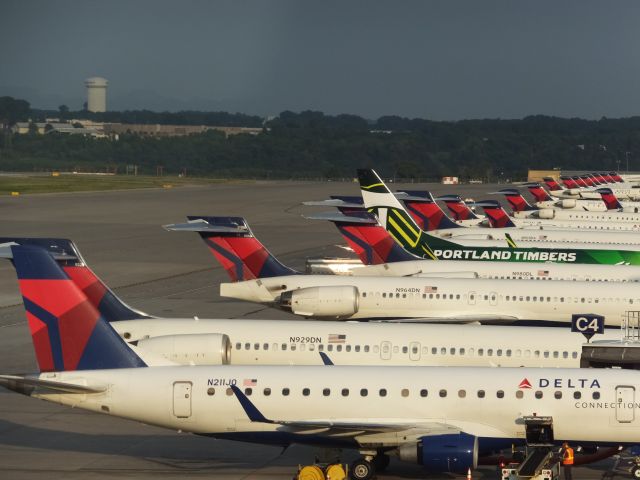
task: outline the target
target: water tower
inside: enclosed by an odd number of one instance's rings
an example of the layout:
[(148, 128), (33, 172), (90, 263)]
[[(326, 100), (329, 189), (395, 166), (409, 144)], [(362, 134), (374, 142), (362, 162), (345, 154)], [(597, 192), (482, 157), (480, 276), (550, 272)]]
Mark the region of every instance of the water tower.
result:
[(106, 91), (108, 82), (105, 78), (97, 77), (92, 77), (85, 80), (85, 84), (87, 88), (87, 110), (91, 112), (106, 112)]

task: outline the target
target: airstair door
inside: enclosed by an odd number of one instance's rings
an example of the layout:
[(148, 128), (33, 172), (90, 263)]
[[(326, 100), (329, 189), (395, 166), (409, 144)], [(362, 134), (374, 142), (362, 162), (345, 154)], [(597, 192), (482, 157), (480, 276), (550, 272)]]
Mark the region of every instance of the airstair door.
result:
[(409, 356), (410, 360), (415, 361), (419, 360), (421, 355), (421, 344), (418, 342), (410, 342), (409, 347)]
[(382, 341), (380, 347), (380, 351), (381, 359), (384, 360), (389, 360), (391, 359), (392, 351), (392, 345), (390, 341)]
[(187, 418), (191, 416), (191, 408), (192, 386), (192, 382), (175, 382), (173, 386), (173, 412), (176, 417), (181, 418)]
[(635, 388), (631, 386), (616, 386), (616, 420), (620, 423), (630, 423), (634, 421), (635, 417)]

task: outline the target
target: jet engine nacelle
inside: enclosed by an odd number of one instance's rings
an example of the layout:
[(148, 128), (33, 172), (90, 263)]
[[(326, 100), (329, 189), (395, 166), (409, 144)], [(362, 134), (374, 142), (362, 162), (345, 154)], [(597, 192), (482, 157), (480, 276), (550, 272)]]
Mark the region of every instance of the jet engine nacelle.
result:
[(466, 474), (469, 468), (475, 469), (478, 461), (478, 437), (464, 433), (457, 434), (446, 434), (421, 437), (417, 443), (409, 443), (402, 445), (398, 448), (398, 455), (401, 460), (422, 465), (428, 471), (434, 473), (449, 473)]
[(577, 203), (575, 199), (562, 199), (560, 203), (560, 207), (564, 209), (572, 209), (576, 207)]
[(543, 219), (551, 219), (555, 218), (555, 210), (553, 209), (542, 209), (538, 211), (538, 218)]
[(185, 334), (183, 335), (169, 335), (142, 339), (137, 342), (138, 347), (162, 356), (176, 363), (191, 365), (225, 365), (230, 363), (231, 345), (228, 335), (222, 334)]
[(358, 312), (359, 306), (359, 296), (358, 289), (353, 286), (327, 286), (325, 287), (312, 287), (289, 291), (282, 294), (280, 298), (279, 306), (282, 308), (295, 314), (310, 317), (347, 318)]

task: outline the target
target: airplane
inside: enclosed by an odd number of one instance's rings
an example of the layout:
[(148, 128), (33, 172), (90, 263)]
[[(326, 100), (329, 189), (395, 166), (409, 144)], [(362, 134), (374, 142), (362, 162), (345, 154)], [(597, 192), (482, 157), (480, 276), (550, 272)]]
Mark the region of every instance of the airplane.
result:
[[(444, 325), (377, 322), (345, 322), (232, 319), (160, 318), (143, 313), (125, 304), (88, 267), (74, 243), (67, 239), (37, 238), (2, 238), (0, 242), (0, 257), (12, 259), (11, 245), (41, 248), (49, 253), (67, 276), (73, 272), (72, 284), (64, 283), (55, 296), (42, 299), (38, 305), (45, 311), (52, 312), (60, 300), (77, 296), (79, 288), (102, 318), (151, 366), (172, 364), (191, 365), (351, 365), (537, 367), (579, 368), (583, 337), (564, 328), (478, 325)], [(600, 336), (601, 341), (618, 340), (621, 334), (615, 329), (608, 329)], [(96, 291), (104, 291), (105, 295), (90, 295)], [(23, 296), (29, 298), (29, 290), (23, 290)], [(151, 355), (163, 357), (165, 361), (159, 361)], [(586, 327), (593, 318), (585, 317)]]
[[(560, 179), (567, 189), (559, 191), (555, 189), (554, 193), (557, 195), (572, 197), (579, 197), (587, 199), (598, 199), (599, 197), (595, 191), (598, 187), (588, 175), (583, 175), (579, 176), (560, 176)], [(636, 200), (640, 197), (640, 191), (638, 186), (624, 181), (619, 175), (615, 174), (616, 182), (610, 186), (614, 194), (623, 199)]]
[(352, 479), (367, 480), (385, 466), (391, 453), (401, 460), (420, 464), (433, 473), (464, 473), (477, 465), (478, 457), (518, 444), (523, 444), (537, 416), (550, 418), (548, 441), (590, 445), (631, 445), (639, 442), (636, 387), (640, 380), (640, 373), (632, 370), (605, 369), (351, 366), (149, 366), (122, 340), (103, 318), (90, 315), (88, 300), (78, 288), (73, 299), (62, 298), (54, 311), (48, 311), (40, 306), (64, 285), (74, 286), (47, 251), (32, 247), (16, 245), (10, 247), (23, 291), (39, 371), (31, 374), (0, 375), (0, 386), (34, 398), (156, 426), (215, 438), (284, 446), (295, 443), (338, 448), (356, 448), (363, 456), (352, 465)]
[(505, 280), (470, 278), (357, 276), (303, 275), (281, 263), (255, 238), (245, 220), (239, 217), (190, 217), (186, 224), (165, 225), (166, 230), (197, 232), (229, 276), (232, 283), (221, 283), (220, 296), (260, 303), (309, 318), (332, 319), (414, 319), (421, 321), (469, 323), (476, 321), (506, 323), (527, 321), (569, 322), (572, 314), (587, 313), (584, 309), (594, 310), (608, 319), (610, 325), (620, 325), (624, 314), (635, 303), (640, 302), (634, 285), (625, 283), (548, 281), (544, 282), (516, 282)]
[(640, 252), (623, 249), (604, 249), (576, 248), (575, 244), (568, 243), (564, 244), (560, 243), (550, 244), (554, 248), (536, 248), (534, 242), (525, 247), (517, 244), (512, 240), (509, 234), (505, 232), (505, 242), (508, 246), (502, 246), (501, 240), (450, 240), (434, 236), (421, 230), (399, 201), (390, 191), (374, 170), (362, 169), (358, 170), (363, 200), (367, 210), (374, 213), (379, 221), (404, 248), (414, 254), (424, 258), (461, 260), (498, 261), (559, 262), (575, 264), (581, 263), (592, 264), (607, 264), (611, 265), (622, 264), (635, 265), (640, 264)]

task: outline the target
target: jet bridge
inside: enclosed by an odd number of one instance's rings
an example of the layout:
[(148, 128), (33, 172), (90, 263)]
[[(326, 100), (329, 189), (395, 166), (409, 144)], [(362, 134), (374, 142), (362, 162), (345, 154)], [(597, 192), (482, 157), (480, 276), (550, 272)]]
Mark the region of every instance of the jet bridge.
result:
[(580, 363), (580, 368), (610, 368), (614, 367), (628, 369), (640, 369), (640, 311), (627, 311), (624, 315), (621, 327), (621, 335), (620, 340), (608, 340), (596, 341), (584, 344), (582, 348)]

